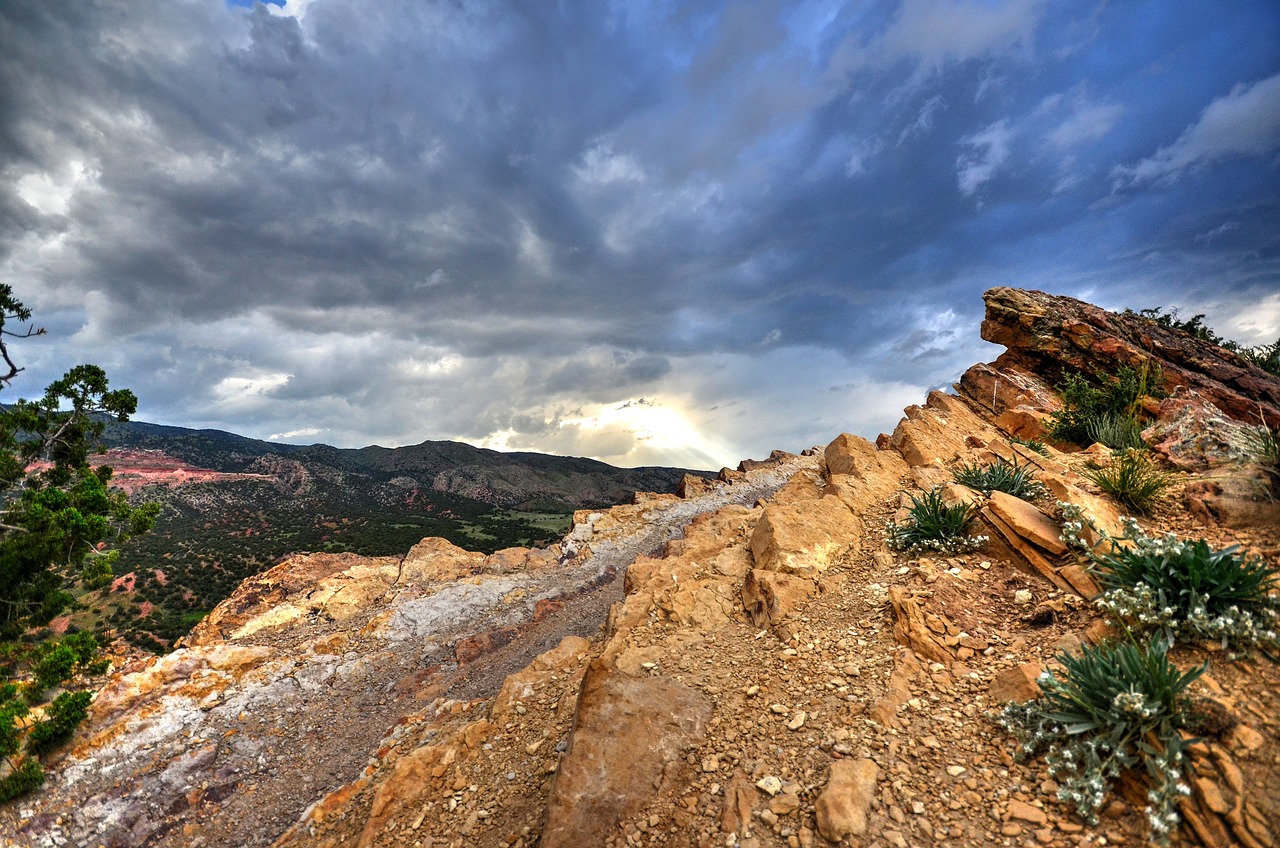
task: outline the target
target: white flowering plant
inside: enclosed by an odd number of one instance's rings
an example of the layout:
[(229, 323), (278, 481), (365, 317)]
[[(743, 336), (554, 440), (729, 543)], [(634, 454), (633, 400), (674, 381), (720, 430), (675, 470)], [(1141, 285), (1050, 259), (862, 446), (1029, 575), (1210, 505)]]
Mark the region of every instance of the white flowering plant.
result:
[(1246, 556), (1237, 545), (1215, 550), (1206, 540), (1185, 541), (1172, 534), (1156, 538), (1145, 533), (1133, 518), (1124, 519), (1125, 534), (1113, 539), (1090, 524), (1096, 536), (1114, 544), (1091, 546), (1080, 539), (1086, 520), (1077, 506), (1060, 504), (1063, 510), (1063, 541), (1084, 553), (1104, 591), (1094, 600), (1097, 606), (1134, 631), (1159, 633), (1171, 645), (1180, 635), (1199, 641), (1218, 642), (1224, 649), (1280, 648), (1280, 599), (1275, 592), (1280, 576), (1262, 558)]
[(1060, 784), (1058, 798), (1073, 805), (1084, 819), (1094, 825), (1108, 789), (1124, 770), (1144, 765), (1151, 779), (1146, 812), (1153, 842), (1165, 843), (1178, 823), (1177, 798), (1190, 793), (1183, 776), (1183, 752), (1189, 743), (1179, 732), (1191, 723), (1187, 687), (1206, 670), (1204, 665), (1182, 673), (1167, 657), (1167, 646), (1160, 639), (1086, 646), (1079, 656), (1060, 654), (1061, 675), (1047, 670), (1040, 678), (1041, 695), (1033, 701), (1009, 704), (994, 720), (1019, 741), (1019, 757), (1029, 757), (1045, 751), (1050, 773)]
[(988, 540), (988, 536), (966, 536), (966, 530), (980, 511), (976, 505), (968, 503), (946, 504), (939, 487), (934, 487), (922, 495), (908, 494), (912, 503), (907, 521), (901, 524), (890, 521), (886, 523), (887, 543), (891, 549), (911, 553), (931, 551), (950, 554), (958, 554), (980, 549)]

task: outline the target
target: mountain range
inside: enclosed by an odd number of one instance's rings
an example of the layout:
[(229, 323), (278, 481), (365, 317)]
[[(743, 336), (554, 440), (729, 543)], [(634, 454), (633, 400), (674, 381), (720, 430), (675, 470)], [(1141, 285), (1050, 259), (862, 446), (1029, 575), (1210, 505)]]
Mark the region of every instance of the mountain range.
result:
[(661, 467), (619, 468), (590, 459), (527, 453), (505, 453), (449, 441), (428, 441), (407, 447), (343, 449), (321, 444), (299, 446), (258, 440), (218, 430), (198, 430), (139, 422), (112, 423), (104, 434), (105, 462), (116, 470), (112, 481), (138, 499), (161, 502), (163, 510), (154, 531), (123, 544), (112, 587), (88, 605), (99, 611), (74, 614), (66, 625), (114, 632), (141, 646), (164, 651), (244, 579), (301, 550), (374, 556), (398, 554), (425, 536), (441, 536), (467, 549), (487, 553), (516, 545), (535, 546), (557, 541), (569, 527), (573, 510), (601, 508), (629, 501), (636, 491), (674, 492), (687, 470)]

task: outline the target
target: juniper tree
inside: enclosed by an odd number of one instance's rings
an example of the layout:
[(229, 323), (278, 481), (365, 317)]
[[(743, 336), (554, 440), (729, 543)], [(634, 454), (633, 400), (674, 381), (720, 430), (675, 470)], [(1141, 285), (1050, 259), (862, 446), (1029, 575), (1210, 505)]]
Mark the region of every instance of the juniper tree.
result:
[[(11, 639), (30, 628), (45, 625), (73, 602), (67, 588), (79, 580), (92, 589), (110, 580), (113, 555), (102, 548), (150, 528), (159, 509), (156, 505), (131, 506), (123, 492), (109, 490), (111, 467), (90, 465), (90, 453), (101, 452), (97, 442), (108, 419), (125, 420), (136, 410), (137, 398), (130, 390), (110, 389), (106, 373), (96, 365), (77, 365), (49, 385), (36, 400), (20, 399), (0, 407), (0, 639)], [(11, 286), (0, 283), (0, 389), (6, 389), (22, 371), (10, 349), (11, 340), (43, 335), (44, 328), (10, 329), (11, 322), (30, 322), (32, 312), (14, 297)]]

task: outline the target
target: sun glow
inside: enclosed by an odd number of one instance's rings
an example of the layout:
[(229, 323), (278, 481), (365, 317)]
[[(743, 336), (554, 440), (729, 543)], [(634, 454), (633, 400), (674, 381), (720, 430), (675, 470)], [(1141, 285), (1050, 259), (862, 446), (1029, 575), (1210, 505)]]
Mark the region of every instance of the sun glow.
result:
[(662, 465), (704, 469), (719, 468), (733, 455), (731, 447), (704, 434), (690, 416), (673, 403), (646, 398), (634, 398), (619, 403), (590, 405), (582, 408), (573, 415), (561, 417), (547, 416), (555, 422), (546, 430), (536, 433), (523, 433), (509, 429), (493, 433), (478, 441), (479, 446), (502, 450), (535, 450), (567, 455), (587, 456), (619, 466)]

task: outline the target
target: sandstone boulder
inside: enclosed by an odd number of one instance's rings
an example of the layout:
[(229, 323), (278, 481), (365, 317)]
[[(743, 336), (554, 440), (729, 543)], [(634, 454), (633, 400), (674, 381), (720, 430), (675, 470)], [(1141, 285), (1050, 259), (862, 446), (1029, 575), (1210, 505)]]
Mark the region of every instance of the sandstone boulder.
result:
[(999, 491), (993, 491), (989, 500), (989, 508), (1020, 536), (1045, 550), (1058, 555), (1067, 553), (1067, 546), (1060, 540), (1061, 530), (1050, 518), (1034, 505), (1012, 495)]
[(767, 504), (751, 537), (750, 546), (757, 569), (812, 575), (824, 571), (859, 544), (862, 533), (862, 523), (838, 497), (826, 495), (812, 501), (787, 505)]
[(411, 548), (403, 561), (401, 581), (431, 582), (452, 581), (478, 572), (485, 561), (485, 555), (462, 549), (441, 538), (427, 537)]
[(994, 428), (979, 417), (962, 398), (937, 391), (929, 392), (925, 406), (909, 406), (905, 411), (906, 417), (901, 420), (890, 438), (891, 446), (900, 452), (909, 465), (925, 465), (936, 460), (950, 462), (968, 450), (968, 439), (975, 438), (982, 444), (998, 435)]
[(843, 760), (832, 764), (827, 784), (816, 802), (817, 822), (819, 831), (828, 841), (837, 842), (849, 836), (860, 836), (866, 833), (868, 813), (874, 798), (880, 768), (873, 760), (865, 759)]
[(800, 576), (752, 568), (747, 574), (742, 589), (743, 606), (756, 627), (770, 627), (780, 624), (817, 590), (815, 581)]
[(1139, 316), (1115, 314), (1072, 298), (1035, 291), (998, 287), (985, 292), (986, 312), (981, 329), (982, 339), (1009, 347), (1002, 370), (1014, 364), (1031, 373), (1049, 374), (1065, 370), (1085, 373), (1096, 380), (1110, 379), (1120, 365), (1138, 368), (1145, 364), (1159, 367), (1161, 388), (1170, 393), (1181, 388), (1194, 390), (1204, 399), (1236, 421), (1256, 423), (1261, 415), (1271, 427), (1280, 426), (1280, 380), (1230, 351)]
[(583, 683), (570, 744), (551, 787), (541, 848), (575, 848), (587, 845), (603, 845), (620, 822), (641, 810), (656, 795), (670, 795), (690, 778), (683, 767), (684, 753), (703, 739), (713, 706), (705, 694), (673, 679), (657, 675), (638, 677), (624, 674), (598, 662), (591, 665)]

